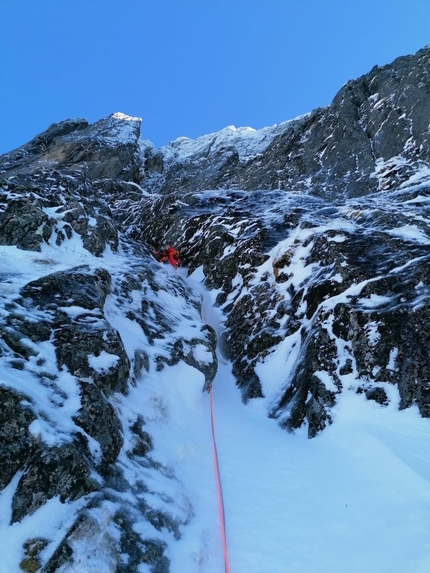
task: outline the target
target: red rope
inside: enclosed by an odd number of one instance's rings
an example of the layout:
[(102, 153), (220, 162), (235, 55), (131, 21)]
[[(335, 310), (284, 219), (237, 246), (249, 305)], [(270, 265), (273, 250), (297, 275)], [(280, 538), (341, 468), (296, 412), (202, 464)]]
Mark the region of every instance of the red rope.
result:
[[(215, 424), (213, 402), (212, 383), (210, 386), (210, 401), (211, 421), (213, 444), (213, 448), (215, 472), (217, 485), (217, 489), (219, 512), (221, 530), (225, 569), (225, 573), (229, 573), (229, 569), (226, 534), (224, 505), (223, 498), (221, 481), (218, 458), (215, 431)], [(203, 305), (202, 310), (203, 319), (205, 324), (208, 324), (205, 308)]]
[(217, 485), (218, 501), (220, 517), (221, 530), (225, 565), (225, 573), (229, 573), (229, 569), (226, 537), (225, 518), (223, 498), (221, 482), (218, 459), (217, 449), (215, 435), (215, 429), (213, 405), (212, 390), (212, 384), (210, 387), (210, 401), (211, 419), (213, 443), (214, 461)]

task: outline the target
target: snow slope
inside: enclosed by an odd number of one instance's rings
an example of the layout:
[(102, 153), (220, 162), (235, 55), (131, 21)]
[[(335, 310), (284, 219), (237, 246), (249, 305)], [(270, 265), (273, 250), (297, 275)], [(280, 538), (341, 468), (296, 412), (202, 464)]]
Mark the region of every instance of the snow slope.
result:
[[(426, 572), (430, 570), (430, 545), (428, 535), (430, 515), (430, 454), (428, 447), (430, 436), (430, 422), (420, 417), (417, 409), (413, 408), (399, 412), (393, 386), (390, 406), (385, 409), (353, 392), (343, 394), (336, 408), (336, 421), (317, 438), (310, 440), (300, 433), (290, 434), (280, 429), (276, 421), (267, 418), (265, 399), (254, 400), (245, 406), (242, 402), (228, 363), (221, 360), (218, 374), (213, 385), (218, 449), (224, 494), (230, 570), (252, 572), (301, 573), (307, 571), (322, 573), (337, 572), (402, 573), (406, 571)], [(211, 306), (211, 294), (205, 296), (206, 315), (219, 329), (222, 319)], [(221, 569), (214, 564), (202, 570), (215, 573)], [(272, 362), (273, 373), (284, 366), (281, 362)], [(198, 284), (199, 270), (193, 277)]]

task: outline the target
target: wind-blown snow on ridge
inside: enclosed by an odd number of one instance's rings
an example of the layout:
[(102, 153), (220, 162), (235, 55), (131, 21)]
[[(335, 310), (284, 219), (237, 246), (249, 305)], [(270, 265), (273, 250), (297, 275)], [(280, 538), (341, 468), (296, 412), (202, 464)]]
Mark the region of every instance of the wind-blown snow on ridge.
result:
[(175, 162), (180, 163), (196, 157), (206, 157), (209, 155), (215, 155), (225, 152), (228, 148), (233, 148), (238, 154), (240, 161), (245, 161), (254, 158), (266, 150), (275, 137), (296, 123), (306, 118), (309, 114), (305, 114), (292, 120), (289, 120), (277, 125), (256, 130), (250, 127), (242, 127), (228, 126), (217, 132), (196, 138), (195, 140), (185, 137), (181, 137), (160, 148), (159, 151), (163, 156), (166, 166)]

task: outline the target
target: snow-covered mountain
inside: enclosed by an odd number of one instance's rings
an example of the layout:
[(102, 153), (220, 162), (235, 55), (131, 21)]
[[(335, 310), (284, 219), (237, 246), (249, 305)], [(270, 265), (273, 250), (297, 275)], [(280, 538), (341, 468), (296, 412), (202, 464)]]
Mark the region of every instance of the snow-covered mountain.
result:
[[(141, 120), (117, 113), (90, 125), (84, 120), (68, 120), (54, 125), (24, 146), (0, 157), (0, 430), (2, 453), (0, 480), (1, 573), (33, 572), (214, 573), (224, 569), (213, 462), (208, 389), (213, 388), (231, 570), (255, 573), (429, 571), (428, 532), (430, 488), (429, 291), (430, 225), (430, 47), (345, 84), (329, 106), (262, 131), (231, 127), (195, 140), (181, 138), (160, 149), (140, 137)], [(178, 272), (155, 261), (153, 251), (165, 243), (180, 249), (183, 266)]]

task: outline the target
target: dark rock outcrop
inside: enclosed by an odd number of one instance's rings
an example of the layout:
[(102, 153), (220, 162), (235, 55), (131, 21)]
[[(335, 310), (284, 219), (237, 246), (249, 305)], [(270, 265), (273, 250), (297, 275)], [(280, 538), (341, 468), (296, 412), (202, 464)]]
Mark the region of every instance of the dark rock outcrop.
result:
[(137, 143), (140, 136), (141, 119), (133, 118), (120, 113), (116, 113), (91, 125), (84, 119), (68, 120), (53, 124), (44, 132), (22, 147), (1, 157), (0, 172), (9, 178), (17, 174), (25, 174), (34, 169), (35, 162), (46, 168), (59, 170), (63, 173), (70, 173), (81, 172), (91, 180), (105, 178), (132, 181), (136, 180), (140, 166), (140, 162)]
[(2, 459), (1, 463), (2, 470), (0, 476), (0, 490), (4, 489), (9, 483), (18, 470), (22, 468), (35, 449), (37, 449), (37, 442), (31, 438), (28, 428), (35, 417), (30, 407), (22, 405), (24, 397), (9, 389), (2, 387), (0, 389), (0, 402), (2, 406), (0, 413), (1, 443)]
[(49, 499), (59, 494), (61, 502), (78, 499), (84, 495), (99, 489), (99, 485), (91, 476), (91, 464), (87, 458), (88, 452), (76, 441), (73, 443), (48, 449), (35, 459), (30, 459), (26, 471), (20, 479), (12, 501), (12, 523), (19, 521), (25, 516), (33, 513)]

